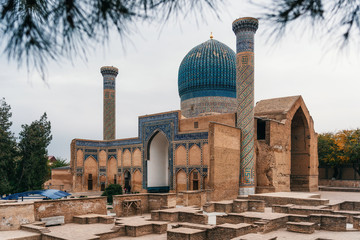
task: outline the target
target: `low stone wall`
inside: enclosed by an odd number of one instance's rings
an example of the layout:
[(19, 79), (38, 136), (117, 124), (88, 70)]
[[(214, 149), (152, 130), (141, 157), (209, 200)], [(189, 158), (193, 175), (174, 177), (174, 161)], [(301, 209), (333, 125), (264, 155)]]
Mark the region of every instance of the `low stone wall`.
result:
[(353, 218), (353, 228), (360, 230), (360, 216), (356, 216), (354, 217)]
[(33, 223), (35, 220), (34, 209), (34, 205), (31, 201), (30, 203), (10, 203), (0, 204), (0, 231), (11, 230), (15, 230), (20, 229), (20, 225), (25, 224)]
[(148, 199), (149, 211), (155, 210), (159, 210), (165, 208), (172, 208), (176, 207), (176, 194), (174, 193), (169, 193), (167, 194), (148, 194)]
[(347, 187), (356, 188), (360, 188), (360, 180), (339, 180), (323, 179), (319, 179), (319, 186), (323, 186), (340, 187)]
[(316, 206), (329, 204), (329, 200), (325, 199), (313, 198), (305, 198), (285, 197), (279, 197), (271, 196), (259, 195), (255, 194), (257, 195), (249, 195), (249, 200), (261, 200), (265, 201), (266, 207), (270, 207), (273, 205), (284, 205), (291, 204), (309, 206)]
[[(117, 217), (118, 216), (124, 216), (123, 207), (123, 202), (126, 200), (141, 200), (141, 210), (144, 214), (145, 213), (149, 212), (149, 203), (148, 198), (149, 200), (149, 194), (145, 193), (140, 193), (138, 194), (134, 194), (114, 195), (113, 198), (113, 209)], [(135, 215), (136, 213), (134, 208), (131, 208), (128, 214), (131, 215)]]
[(94, 214), (101, 214), (106, 215), (107, 213), (106, 205), (107, 201), (106, 197), (89, 197), (87, 198), (79, 198), (55, 200), (50, 200), (34, 202), (35, 220), (38, 221), (42, 218), (48, 217), (59, 216), (64, 216), (65, 220), (65, 224), (73, 221), (73, 216), (80, 215), (89, 214), (93, 213)]
[(201, 207), (202, 206), (206, 203), (207, 199), (207, 192), (203, 191), (183, 191), (179, 193), (182, 195), (182, 204), (185, 206), (197, 206)]
[(360, 211), (360, 201), (347, 201), (340, 203), (340, 210), (356, 211)]
[[(126, 200), (141, 200), (141, 213), (148, 213), (153, 210), (157, 210), (176, 207), (176, 193), (159, 194), (143, 193), (138, 194), (131, 194), (117, 195), (113, 196), (113, 208), (117, 216), (124, 216), (123, 207), (123, 202)], [(129, 216), (138, 214), (137, 213), (134, 208), (130, 208), (127, 214)]]
[(347, 218), (346, 216), (334, 215), (321, 215), (320, 229), (330, 231), (346, 231), (346, 222)]

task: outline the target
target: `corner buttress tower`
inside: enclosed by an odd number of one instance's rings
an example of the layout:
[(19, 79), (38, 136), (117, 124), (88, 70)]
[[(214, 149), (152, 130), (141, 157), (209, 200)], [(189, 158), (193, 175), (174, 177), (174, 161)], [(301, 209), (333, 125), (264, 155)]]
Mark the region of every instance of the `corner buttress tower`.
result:
[(239, 195), (245, 195), (254, 194), (256, 185), (255, 178), (256, 175), (255, 170), (254, 134), (254, 36), (258, 28), (258, 19), (247, 17), (237, 19), (232, 23), (232, 28), (236, 36), (236, 88), (237, 106), (236, 110), (237, 118), (236, 126), (241, 129), (241, 151), (240, 174)]
[(118, 69), (116, 67), (108, 66), (103, 66), (100, 70), (103, 77), (103, 140), (111, 140), (115, 139), (115, 79), (118, 73)]

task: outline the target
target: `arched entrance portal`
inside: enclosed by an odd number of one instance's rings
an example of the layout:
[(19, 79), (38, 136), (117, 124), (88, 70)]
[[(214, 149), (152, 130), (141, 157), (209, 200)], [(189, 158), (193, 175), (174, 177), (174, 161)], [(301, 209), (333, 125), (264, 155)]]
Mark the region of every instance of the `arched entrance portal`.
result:
[(295, 114), (292, 120), (291, 127), (291, 164), (290, 187), (291, 191), (309, 191), (310, 162), (310, 142), (309, 127), (305, 116), (302, 109), (300, 107)]
[(168, 155), (169, 143), (166, 137), (159, 131), (149, 142), (148, 150), (148, 154), (149, 159), (147, 163), (147, 182), (148, 192), (169, 192), (169, 184), (168, 175), (169, 169), (168, 163), (169, 157)]

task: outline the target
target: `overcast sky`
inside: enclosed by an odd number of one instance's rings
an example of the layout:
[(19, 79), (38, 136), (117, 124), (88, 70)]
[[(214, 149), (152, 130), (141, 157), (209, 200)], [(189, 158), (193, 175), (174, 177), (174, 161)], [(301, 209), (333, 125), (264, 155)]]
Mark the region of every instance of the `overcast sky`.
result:
[[(208, 40), (211, 32), (216, 40), (223, 42), (235, 50), (235, 36), (231, 28), (232, 21), (240, 17), (259, 15), (258, 10), (246, 4), (247, 1), (232, 0), (220, 14), (220, 20), (210, 14), (205, 14), (204, 21), (199, 17), (197, 22), (193, 17), (181, 18), (176, 21), (171, 21), (161, 28), (158, 24), (148, 24), (138, 23), (137, 31), (132, 34), (124, 42), (113, 33), (107, 46), (98, 45), (88, 49), (88, 60), (75, 59), (73, 62), (65, 60), (60, 63), (51, 62), (48, 66), (48, 79), (46, 85), (33, 70), (28, 76), (26, 67), (17, 68), (17, 64), (9, 61), (3, 54), (0, 58), (0, 97), (5, 97), (7, 103), (11, 105), (13, 115), (12, 119), (13, 123), (12, 129), (17, 136), (21, 129), (21, 124), (29, 124), (46, 112), (52, 125), (53, 140), (48, 150), (49, 154), (70, 159), (70, 141), (75, 138), (102, 140), (103, 98), (103, 88), (100, 67), (107, 65), (118, 67), (119, 72), (116, 82), (116, 138), (136, 137), (138, 133), (138, 116), (180, 109), (180, 102), (177, 85), (178, 69), (183, 57), (195, 46)], [(315, 130), (319, 133), (360, 127), (359, 93), (360, 85), (360, 62), (358, 49), (352, 49), (345, 53), (339, 53), (338, 49), (329, 47), (326, 40), (310, 33), (294, 29), (286, 34), (279, 43), (274, 44), (267, 41), (266, 28), (261, 24), (256, 34), (255, 53), (255, 101), (271, 98), (298, 95), (302, 95), (315, 123)]]

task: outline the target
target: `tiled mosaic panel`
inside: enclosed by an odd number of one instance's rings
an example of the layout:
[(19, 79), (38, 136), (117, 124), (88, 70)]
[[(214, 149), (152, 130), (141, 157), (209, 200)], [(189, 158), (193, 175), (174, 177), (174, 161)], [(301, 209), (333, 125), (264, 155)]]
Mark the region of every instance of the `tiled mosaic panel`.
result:
[(193, 48), (189, 52), (184, 58), (179, 68), (178, 81), (179, 94), (182, 101), (193, 98), (199, 97), (214, 96), (231, 97), (235, 98), (236, 94), (236, 77), (235, 54), (233, 50), (224, 44), (214, 39), (211, 39)]

